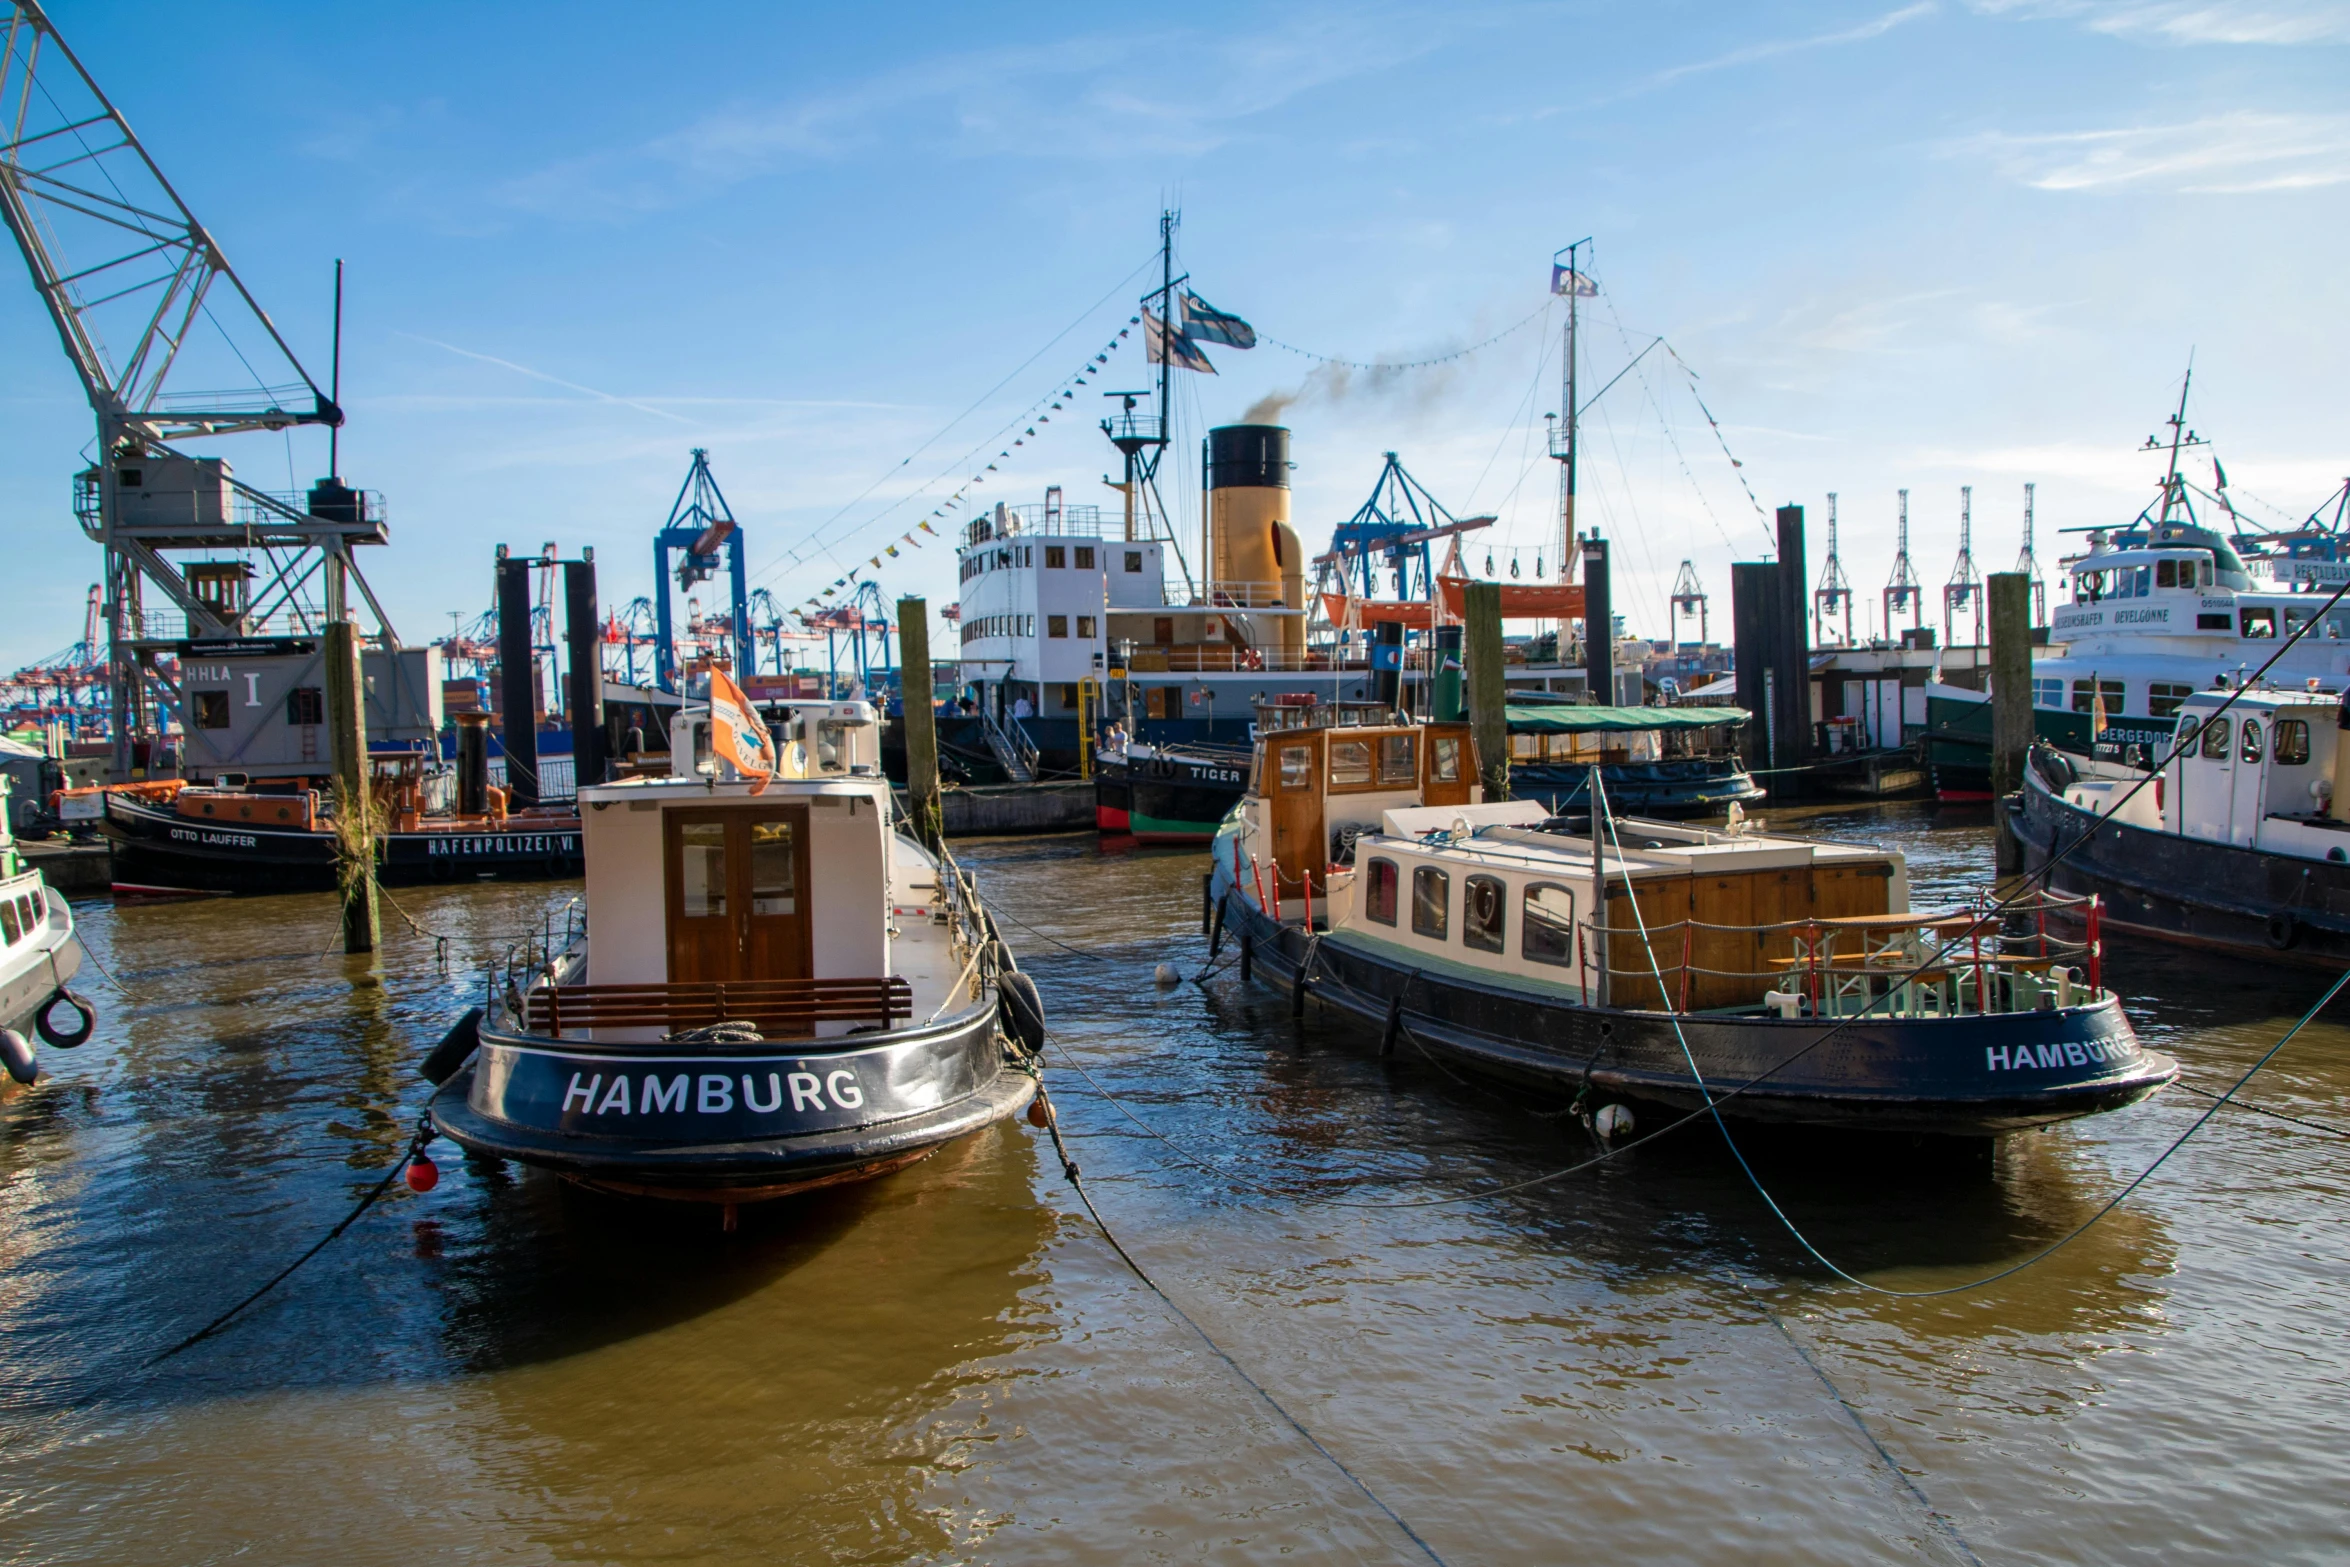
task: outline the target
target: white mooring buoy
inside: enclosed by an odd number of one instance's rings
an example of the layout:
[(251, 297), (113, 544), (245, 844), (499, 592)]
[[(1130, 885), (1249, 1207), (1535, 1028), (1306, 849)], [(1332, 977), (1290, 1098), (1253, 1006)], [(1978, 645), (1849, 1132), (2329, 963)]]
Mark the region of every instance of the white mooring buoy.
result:
[(1612, 1103), (1602, 1107), (1595, 1115), (1592, 1123), (1595, 1131), (1602, 1139), (1611, 1142), (1619, 1137), (1630, 1135), (1634, 1129), (1634, 1116), (1628, 1106)]
[(1157, 965), (1154, 972), (1154, 983), (1160, 988), (1170, 988), (1180, 983), (1181, 977), (1180, 971), (1175, 964), (1163, 962)]

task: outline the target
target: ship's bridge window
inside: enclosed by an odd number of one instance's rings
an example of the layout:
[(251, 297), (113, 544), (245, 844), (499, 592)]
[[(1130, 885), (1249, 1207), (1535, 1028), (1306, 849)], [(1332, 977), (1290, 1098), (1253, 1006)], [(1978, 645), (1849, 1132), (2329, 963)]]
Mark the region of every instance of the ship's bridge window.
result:
[(2032, 682), (2034, 706), (2046, 708), (2061, 708), (2064, 701), (2064, 682), (2060, 679), (2036, 679)]
[(1461, 775), (1461, 740), (1456, 736), (1438, 736), (1432, 740), (1430, 769), (1432, 780), (1440, 782), (1457, 782)]
[(1139, 573), (1143, 570), (1142, 561), (1142, 551), (1125, 551), (1124, 556), (1124, 570), (1128, 573)]
[(2193, 694), (2193, 685), (2158, 681), (2149, 683), (2148, 708), (2149, 715), (2157, 718), (2170, 717), (2179, 712), (2185, 699)]
[(1066, 565), (1066, 552), (1064, 546), (1048, 545), (1045, 551), (1047, 569), (1064, 569)]
[(1414, 870), (1412, 905), (1412, 927), (1414, 934), (1441, 941), (1449, 938), (1449, 873), (1435, 867), (1421, 866)]
[(2072, 685), (2072, 711), (2080, 713), (2093, 713), (2097, 696), (2103, 695), (2107, 717), (2119, 716), (2123, 712), (2126, 699), (2126, 683), (2118, 680), (2075, 680)]
[(1082, 570), (1092, 570), (1095, 566), (1095, 549), (1090, 546), (1076, 546), (1074, 552), (1075, 568)]
[(1333, 788), (1359, 788), (1369, 786), (1372, 780), (1371, 744), (1366, 739), (1333, 740), (1330, 746), (1330, 782)]
[(1571, 888), (1555, 883), (1530, 884), (1523, 895), (1521, 953), (1528, 961), (1569, 967), (1574, 964), (1575, 934), (1574, 897)]
[(2281, 766), (2297, 766), (2306, 764), (2310, 758), (2310, 727), (2307, 721), (2295, 719), (2279, 719), (2274, 726), (2274, 760)]
[(1308, 743), (1287, 745), (1280, 748), (1279, 757), (1280, 788), (1284, 791), (1302, 791), (1311, 789), (1313, 784), (1313, 747)]
[(1507, 900), (1507, 884), (1498, 877), (1480, 874), (1469, 876), (1464, 883), (1463, 943), (1468, 949), (1498, 954), (1505, 950), (1505, 925)]
[(1417, 782), (1417, 767), (1415, 737), (1409, 733), (1382, 736), (1379, 741), (1378, 779), (1381, 786), (1410, 787)]
[(2221, 715), (2206, 721), (2201, 734), (2199, 755), (2204, 759), (2223, 761), (2229, 756), (2231, 736), (2231, 720)]
[[(2157, 563), (2155, 580), (2157, 588), (2175, 588), (2183, 585), (2192, 586), (2192, 562), (2183, 563), (2173, 559), (2163, 559)], [(2182, 564), (2187, 567), (2188, 581), (2182, 585), (2179, 575)]]
[(1396, 923), (1397, 911), (1398, 873), (1396, 863), (1392, 859), (1375, 858), (1370, 861), (1365, 907), (1366, 917), (1376, 922), (1392, 926)]
[(2248, 763), (2258, 763), (2261, 759), (2263, 749), (2261, 727), (2257, 720), (2246, 718), (2241, 725), (2241, 741), (2238, 754), (2241, 760)]
[(2277, 636), (2275, 610), (2269, 606), (2240, 608), (2239, 615), (2240, 636), (2250, 639), (2269, 639)]

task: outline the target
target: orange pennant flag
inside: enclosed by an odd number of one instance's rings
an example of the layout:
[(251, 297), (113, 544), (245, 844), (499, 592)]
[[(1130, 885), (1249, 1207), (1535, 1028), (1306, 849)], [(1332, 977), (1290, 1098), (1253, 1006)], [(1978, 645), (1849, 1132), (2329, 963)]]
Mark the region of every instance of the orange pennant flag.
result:
[(777, 755), (772, 735), (750, 700), (725, 671), (713, 669), (710, 676), (711, 741), (713, 752), (733, 765), (739, 775), (756, 779), (750, 794), (762, 795), (776, 772)]

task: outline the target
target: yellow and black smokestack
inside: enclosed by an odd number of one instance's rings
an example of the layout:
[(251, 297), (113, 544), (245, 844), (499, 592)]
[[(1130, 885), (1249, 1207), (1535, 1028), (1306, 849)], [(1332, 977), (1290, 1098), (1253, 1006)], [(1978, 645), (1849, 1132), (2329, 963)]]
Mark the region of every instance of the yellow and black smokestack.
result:
[[(1275, 425), (1241, 424), (1212, 428), (1207, 435), (1206, 482), (1210, 535), (1211, 600), (1240, 607), (1303, 609), (1305, 602), (1304, 558), (1300, 540), (1290, 524), (1289, 429)], [(1277, 642), (1289, 668), (1301, 666), (1305, 640), (1305, 618), (1302, 614), (1279, 617)]]

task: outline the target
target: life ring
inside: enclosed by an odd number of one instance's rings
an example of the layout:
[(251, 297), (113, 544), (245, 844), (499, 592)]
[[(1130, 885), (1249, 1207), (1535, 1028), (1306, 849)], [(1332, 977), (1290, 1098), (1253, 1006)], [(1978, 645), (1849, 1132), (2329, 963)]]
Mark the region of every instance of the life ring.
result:
[(2267, 944), (2272, 950), (2283, 951), (2294, 946), (2298, 938), (2298, 922), (2290, 912), (2281, 911), (2270, 916), (2266, 922), (2265, 937)]
[[(97, 1015), (91, 1004), (70, 990), (61, 988), (34, 1015), (34, 1025), (42, 1040), (55, 1048), (68, 1049), (80, 1046), (93, 1035)], [(77, 1011), (79, 1018), (78, 1027), (70, 1032), (58, 1031), (50, 1021), (50, 1014), (60, 1001)]]
[(997, 977), (999, 1013), (1004, 1030), (1028, 1055), (1041, 1055), (1046, 1037), (1045, 1017), (1041, 997), (1033, 980), (1023, 973), (1006, 968)]

